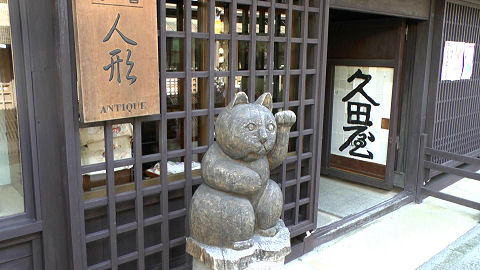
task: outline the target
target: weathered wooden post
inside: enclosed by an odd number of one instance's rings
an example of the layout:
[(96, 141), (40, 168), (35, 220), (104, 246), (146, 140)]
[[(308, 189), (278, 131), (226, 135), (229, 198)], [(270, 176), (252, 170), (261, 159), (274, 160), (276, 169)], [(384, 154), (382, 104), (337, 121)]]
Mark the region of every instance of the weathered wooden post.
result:
[(270, 179), (270, 170), (280, 165), (287, 155), (290, 129), (297, 119), (293, 111), (281, 111), (272, 115), (272, 98), (270, 93), (265, 93), (254, 103), (248, 103), (248, 96), (240, 91), (218, 117), (215, 124), (216, 141), (210, 146), (202, 161), (202, 175), (204, 183), (197, 189), (192, 199), (190, 210), (190, 235), (187, 239), (187, 252), (193, 256), (193, 269), (277, 269), (283, 265), (285, 256), (291, 252), (289, 231), (280, 218), (283, 205), (282, 193), (278, 184)]

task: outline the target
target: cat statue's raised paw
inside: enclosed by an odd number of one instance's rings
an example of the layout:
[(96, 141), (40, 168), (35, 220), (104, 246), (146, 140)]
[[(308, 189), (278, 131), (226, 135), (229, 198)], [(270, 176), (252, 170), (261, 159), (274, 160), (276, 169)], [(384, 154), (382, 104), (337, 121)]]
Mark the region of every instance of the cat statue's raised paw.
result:
[(281, 190), (277, 183), (270, 179), (270, 170), (280, 165), (287, 155), (290, 128), (297, 121), (294, 113), (290, 111), (282, 111), (272, 114), (272, 97), (270, 93), (263, 94), (253, 103), (248, 103), (248, 96), (243, 92), (239, 92), (224, 110), (219, 115), (215, 123), (215, 134), (216, 140), (210, 147), (202, 160), (202, 177), (204, 182), (196, 191), (192, 198), (189, 216), (190, 228), (190, 237), (199, 242), (211, 246), (230, 248), (238, 250), (249, 248), (251, 244), (251, 239), (255, 234), (267, 237), (273, 237), (277, 232), (277, 224), (281, 215), (283, 199)]

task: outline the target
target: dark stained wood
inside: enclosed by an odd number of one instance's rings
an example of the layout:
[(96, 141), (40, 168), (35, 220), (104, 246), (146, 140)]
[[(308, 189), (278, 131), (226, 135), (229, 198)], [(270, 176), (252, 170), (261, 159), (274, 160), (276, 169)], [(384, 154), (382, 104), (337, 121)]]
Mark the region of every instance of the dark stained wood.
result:
[(3, 83), (10, 83), (13, 79), (13, 72), (12, 68), (13, 68), (11, 56), (11, 48), (8, 48), (4, 49), (0, 49), (0, 60), (1, 58), (0, 65), (0, 82)]
[(32, 257), (30, 256), (26, 257), (20, 258), (19, 259), (12, 261), (6, 262), (8, 263), (2, 264), (0, 266), (0, 270), (8, 270), (12, 269), (19, 270), (28, 270), (32, 269), (33, 266)]
[(333, 168), (346, 171), (353, 173), (360, 174), (376, 178), (380, 180), (384, 180), (386, 170), (386, 166), (370, 162), (363, 161), (355, 159), (345, 157), (331, 154), (330, 157), (330, 167)]
[[(72, 123), (76, 121), (78, 115), (71, 105), (76, 103), (76, 97), (71, 94), (76, 91), (75, 84), (76, 80), (74, 71), (71, 67), (70, 51), (75, 52), (68, 42), (70, 29), (67, 27), (70, 22), (69, 13), (71, 1), (58, 0), (56, 7), (51, 6), (53, 2), (45, 6), (45, 2), (28, 3), (28, 14), (25, 14), (23, 23), (30, 22), (24, 25), (25, 37), (29, 31), (35, 32), (35, 47), (25, 52), (33, 57), (26, 62), (33, 70), (28, 69), (29, 74), (35, 73), (35, 82), (29, 81), (27, 85), (33, 86), (36, 98), (47, 92), (47, 96), (37, 101), (34, 109), (40, 109), (37, 113), (39, 122), (38, 129), (43, 129), (37, 141), (44, 143), (40, 150), (39, 159), (43, 159), (40, 172), (42, 186), (41, 190), (42, 200), (41, 210), (44, 217), (50, 217), (45, 223), (44, 237), (49, 238), (45, 242), (45, 264), (34, 269), (86, 269), (82, 266), (85, 256), (82, 241), (84, 237), (79, 224), (84, 222), (83, 215), (83, 209), (79, 208), (82, 212), (81, 216), (75, 205), (80, 201), (79, 196), (81, 187), (80, 178), (80, 171), (76, 165), (79, 161), (79, 153), (76, 149), (75, 129)], [(409, 129), (413, 135), (409, 137), (409, 153), (413, 153), (413, 158), (409, 158), (408, 174), (406, 180), (415, 181), (417, 166), (418, 135), (422, 119), (424, 119), (422, 97), (426, 94), (423, 90), (426, 84), (424, 78), (430, 64), (426, 59), (430, 52), (428, 36), (429, 32), (428, 23), (423, 23), (420, 27), (417, 54), (415, 58), (416, 73), (413, 88), (412, 108), (411, 119), (417, 119), (408, 124)], [(52, 43), (51, 25), (56, 17), (55, 26), (60, 26), (56, 33), (58, 42)], [(33, 265), (25, 261), (20, 264), (0, 266), (7, 269), (19, 269), (20, 265)], [(367, 1), (371, 2), (399, 2), (394, 4), (403, 5), (412, 1)], [(49, 63), (54, 62), (59, 59), (58, 66), (43, 66), (38, 63)], [(146, 239), (160, 239), (160, 232), (151, 237), (147, 236)], [(51, 47), (38, 47), (39, 43), (47, 42)], [(318, 76), (322, 86), (325, 81), (321, 72)], [(51, 79), (53, 83), (46, 83), (39, 78), (43, 76), (47, 80)], [(298, 256), (305, 252), (305, 247), (299, 252), (293, 252)], [(337, 237), (343, 230), (332, 230)], [(165, 132), (166, 123), (162, 122), (162, 133)], [(53, 169), (62, 168), (60, 173), (48, 170)], [(52, 146), (51, 141), (56, 141), (54, 149), (47, 149)], [(343, 0), (332, 0), (335, 6)], [(412, 191), (412, 185), (406, 185), (406, 190)], [(169, 205), (162, 204), (163, 210), (168, 210)], [(169, 231), (168, 221), (166, 226), (161, 231)], [(363, 3), (366, 1), (347, 1), (353, 3)], [(167, 176), (163, 174), (163, 182), (166, 184)], [(317, 66), (325, 67), (325, 60)], [(55, 75), (59, 76), (61, 81), (57, 83)], [(323, 106), (322, 97), (318, 97), (321, 103), (319, 107)], [(57, 48), (56, 56), (50, 53)], [(163, 254), (168, 259), (168, 249)], [(26, 1), (20, 0), (25, 9)], [(161, 198), (169, 198), (163, 192)], [(319, 121), (319, 127), (320, 131), (323, 123)], [(320, 241), (316, 241), (312, 245), (319, 245)], [(233, 80), (229, 80), (230, 85), (234, 84)], [(136, 243), (133, 238), (129, 243)], [(49, 71), (40, 73), (41, 69)], [(42, 108), (46, 104), (53, 105)], [(47, 248), (55, 245), (55, 249)], [(167, 138), (164, 133), (161, 138)], [(168, 240), (162, 239), (165, 244)], [(231, 78), (236, 74), (232, 72)], [(66, 236), (65, 230), (70, 235)], [(61, 153), (60, 149), (67, 153)], [(53, 193), (57, 196), (49, 196)], [(67, 201), (68, 207), (64, 206)], [(318, 136), (320, 142), (322, 137)], [(393, 208), (398, 207), (396, 203)], [(52, 89), (46, 92), (45, 89)], [(162, 256), (156, 253), (157, 257)], [(328, 10), (328, 0), (326, 5)], [(322, 54), (326, 51), (322, 49)], [(288, 107), (287, 102), (284, 107)], [(68, 247), (63, 249), (63, 245)], [(34, 119), (30, 119), (35, 123)], [(168, 260), (164, 264), (168, 264)], [(73, 262), (73, 266), (69, 264)]]
[[(475, 165), (480, 166), (480, 159), (476, 157), (471, 157), (467, 155), (463, 155), (444, 151), (426, 147), (424, 152), (428, 155), (439, 156), (446, 159), (456, 161), (463, 163), (467, 163)], [(444, 165), (446, 164), (441, 164)]]
[[(162, 153), (157, 153), (161, 158), (161, 162), (162, 174), (159, 179), (162, 187), (158, 187), (159, 192), (161, 189), (161, 194), (155, 193), (150, 196), (155, 196), (157, 201), (151, 205), (160, 208), (161, 208), (164, 215), (158, 218), (163, 221), (161, 225), (155, 228), (155, 233), (145, 232), (145, 242), (153, 240), (158, 241), (157, 245), (146, 244), (145, 255), (150, 255), (154, 253), (154, 256), (158, 259), (157, 262), (163, 266), (162, 268), (166, 269), (177, 266), (179, 264), (173, 262), (172, 258), (175, 257), (179, 250), (175, 250), (181, 242), (176, 236), (174, 238), (171, 234), (176, 234), (181, 236), (180, 238), (184, 237), (184, 232), (181, 232), (185, 225), (182, 223), (176, 223), (171, 219), (178, 218), (179, 213), (185, 216), (186, 210), (182, 207), (186, 207), (190, 198), (188, 198), (190, 192), (183, 190), (199, 183), (200, 179), (193, 174), (193, 172), (187, 172), (185, 177), (184, 186), (180, 185), (180, 181), (174, 183), (170, 182), (167, 174), (166, 161), (169, 154), (174, 152), (166, 150), (167, 140), (167, 119), (180, 118), (178, 119), (187, 118), (196, 113), (194, 112), (188, 111), (184, 108), (185, 113), (181, 114), (166, 114), (166, 106), (162, 106), (162, 114), (149, 118), (152, 121), (162, 120), (158, 122), (158, 142), (159, 146), (157, 151)], [(87, 257), (90, 260), (90, 255), (86, 256), (84, 246), (86, 244), (81, 242), (85, 240), (85, 229), (78, 223), (86, 223), (83, 215), (83, 207), (78, 207), (78, 211), (82, 212), (80, 215), (76, 212), (75, 204), (82, 204), (80, 199), (81, 193), (81, 170), (77, 168), (78, 160), (75, 156), (78, 155), (78, 138), (75, 138), (78, 127), (76, 123), (72, 126), (68, 124), (69, 120), (77, 121), (76, 116), (77, 118), (76, 110), (70, 111), (73, 102), (75, 108), (76, 101), (75, 97), (76, 91), (74, 82), (71, 85), (71, 89), (69, 84), (70, 74), (73, 77), (71, 81), (76, 82), (75, 70), (69, 69), (69, 61), (67, 52), (68, 52), (70, 48), (73, 53), (73, 43), (69, 44), (65, 42), (65, 36), (62, 36), (61, 41), (63, 41), (61, 55), (62, 53), (61, 62), (62, 63), (66, 64), (67, 71), (61, 73), (62, 79), (62, 88), (60, 97), (63, 105), (60, 115), (64, 117), (60, 120), (62, 131), (65, 131), (65, 135), (68, 140), (68, 144), (66, 144), (68, 152), (66, 155), (65, 159), (68, 159), (68, 165), (66, 170), (64, 179), (67, 179), (69, 194), (70, 197), (65, 201), (69, 201), (70, 205), (69, 209), (71, 213), (68, 214), (71, 216), (70, 222), (74, 225), (68, 224), (67, 228), (77, 230), (72, 231), (71, 241), (76, 243), (69, 243), (69, 246), (73, 247), (74, 251), (73, 257), (75, 262), (73, 268), (68, 266), (62, 269), (86, 269), (86, 267), (81, 267), (86, 265)], [(208, 92), (205, 101), (208, 107), (208, 113), (209, 119), (205, 126), (208, 126), (206, 136), (208, 144), (213, 141), (213, 122), (214, 110), (212, 100), (213, 102), (212, 87), (213, 77), (217, 75), (213, 69), (213, 60), (215, 56), (213, 53), (214, 51), (214, 46), (209, 46), (208, 49), (208, 74), (209, 78), (207, 79), (206, 88)], [(128, 237), (124, 239), (120, 236), (113, 236), (118, 238), (117, 244), (118, 252), (118, 263), (120, 264), (135, 257), (130, 251), (131, 247), (135, 246), (135, 240), (129, 232)], [(291, 228), (293, 234), (303, 234), (307, 230), (313, 230), (315, 225), (311, 216), (305, 214), (307, 211), (302, 210), (300, 216), (296, 216), (298, 212), (293, 215), (296, 220), (294, 220), (294, 224)], [(166, 1), (159, 1), (159, 13), (161, 18), (159, 23), (160, 27), (160, 59), (166, 59), (165, 54), (165, 38), (167, 34), (165, 30), (165, 20), (162, 19), (165, 17), (165, 7)], [(91, 263), (99, 263), (109, 267), (114, 266), (112, 262), (104, 261), (110, 258), (109, 253), (112, 251), (100, 247), (97, 249), (93, 247), (93, 249), (89, 242), (88, 249), (92, 256), (99, 256), (103, 253), (106, 257), (98, 258), (101, 260)], [(307, 113), (306, 106), (311, 106), (313, 102), (310, 100), (308, 105), (307, 103), (305, 95), (299, 94), (300, 98), (294, 104), (288, 102), (288, 91), (285, 91), (286, 99), (285, 103), (280, 105), (287, 108), (291, 106), (299, 106), (298, 112), (303, 112)], [(315, 203), (311, 201), (311, 198), (298, 198), (298, 190), (295, 195), (295, 203), (288, 209), (298, 211), (299, 207), (294, 204), (300, 204), (301, 209), (307, 208), (314, 210), (315, 208)], [(191, 45), (187, 43), (191, 42), (191, 32), (188, 28), (189, 21), (187, 20), (182, 28), (185, 29), (183, 33), (179, 32), (173, 33), (190, 41), (185, 41), (186, 53)], [(316, 155), (315, 151), (312, 151), (313, 153), (298, 154), (290, 159), (288, 163), (293, 165), (298, 164), (303, 164), (296, 160), (301, 159), (303, 160), (312, 158), (312, 155)], [(316, 65), (319, 68), (313, 73), (313, 68), (308, 71), (308, 75), (314, 75), (310, 77), (306, 77), (318, 82), (323, 73), (320, 69), (324, 67), (325, 61)], [(307, 136), (312, 135), (313, 130), (317, 129), (302, 130), (302, 126), (299, 124), (298, 130), (295, 136), (299, 138), (297, 144), (301, 146), (302, 136)], [(181, 200), (180, 207), (171, 201), (171, 191), (177, 191), (188, 197)], [(216, 37), (212, 31), (214, 23), (213, 16), (210, 16), (208, 27), (210, 32), (209, 36), (209, 45), (213, 45)], [(161, 89), (165, 89), (165, 82), (166, 74), (165, 63), (162, 61), (160, 71), (161, 85)], [(252, 69), (239, 75), (244, 76), (250, 76), (250, 86), (255, 85), (252, 83), (254, 80), (253, 76), (258, 74)], [(121, 209), (120, 204), (117, 209), (118, 221), (120, 223), (131, 217), (126, 215), (128, 214), (118, 212)], [(316, 3), (316, 6), (324, 5), (322, 1), (304, 1), (304, 9), (308, 8), (310, 3)], [(236, 41), (236, 34), (232, 34), (230, 46), (231, 51), (236, 52), (234, 41)], [(300, 181), (300, 179), (291, 179), (287, 182), (286, 179), (282, 179), (283, 183), (289, 182), (290, 186), (296, 185), (299, 186), (296, 181)], [(319, 41), (316, 43), (313, 42), (318, 38), (309, 38), (308, 42), (313, 45), (308, 46), (317, 46), (320, 48)], [(215, 5), (212, 1), (208, 1), (208, 10), (211, 15)], [(197, 75), (193, 72), (185, 72), (183, 73), (186, 80), (190, 80), (192, 75)], [(191, 136), (188, 136), (192, 133), (187, 131), (181, 135), (185, 140), (190, 140)], [(293, 1), (290, 0), (288, 6), (290, 19), (292, 14)], [(230, 77), (230, 85), (234, 84), (233, 78), (238, 74), (234, 71), (232, 71)], [(188, 154), (192, 153), (188, 142), (183, 145), (188, 149), (184, 152)], [(162, 92), (161, 96), (162, 104), (166, 104), (166, 94)], [(289, 34), (285, 40), (291, 47), (292, 39)], [(185, 56), (185, 64), (188, 69), (190, 62), (189, 57)], [(133, 158), (137, 167), (137, 162), (141, 157), (136, 152), (136, 156)], [(252, 34), (249, 38), (252, 44), (254, 44), (256, 35)], [(125, 224), (118, 224), (118, 229), (116, 228), (117, 233), (121, 231)], [(64, 5), (70, 1), (60, 1), (62, 5), (62, 9), (60, 11), (65, 12)], [(185, 91), (190, 91), (189, 87), (189, 82), (184, 83)], [(105, 225), (108, 221), (106, 218), (103, 222), (99, 222), (99, 227)], [(257, 5), (257, 1), (252, 1), (251, 6), (253, 10)], [(285, 178), (285, 174), (286, 166), (284, 165), (282, 169), (283, 178)], [(293, 75), (288, 68), (285, 72), (288, 76)], [(315, 132), (310, 138), (313, 140), (317, 141)], [(303, 76), (307, 74), (306, 70), (301, 73), (297, 72), (297, 74)], [(185, 104), (181, 103), (182, 107), (189, 106), (189, 102), (185, 102)], [(112, 160), (106, 162), (103, 166), (111, 165)], [(302, 176), (304, 181), (312, 181), (312, 185), (314, 180), (307, 180), (306, 176)], [(62, 30), (65, 30), (65, 21), (62, 21)], [(313, 13), (318, 12), (313, 8), (308, 11)], [(145, 265), (148, 265), (147, 261), (152, 258), (145, 258)], [(231, 2), (233, 7), (237, 4), (235, 0)], [(188, 129), (191, 125), (186, 124), (183, 128)], [(256, 23), (252, 23), (251, 29), (254, 29)], [(116, 203), (120, 203), (117, 199), (118, 197), (114, 195)], [(234, 70), (234, 64), (230, 63), (230, 67)], [(122, 243), (126, 243), (131, 246), (122, 246)], [(308, 174), (312, 175), (311, 169), (308, 169)], [(272, 1), (272, 7), (278, 4)], [(185, 9), (187, 13), (189, 9), (186, 4)], [(230, 95), (232, 92), (234, 87), (230, 87)], [(299, 66), (306, 66), (300, 61)], [(290, 66), (291, 61), (287, 61), (288, 64), (285, 66)], [(112, 192), (110, 192), (110, 202), (112, 199)], [(136, 182), (137, 188), (142, 185)], [(265, 4), (258, 0), (259, 5)], [(93, 229), (87, 225), (87, 230)], [(307, 17), (306, 11), (302, 16)], [(253, 60), (249, 65), (254, 66)], [(252, 18), (251, 22), (255, 22), (255, 18)], [(187, 123), (191, 120), (188, 119), (184, 121)], [(176, 208), (183, 208), (179, 210), (173, 210)], [(305, 50), (300, 54), (305, 55)], [(249, 91), (255, 91), (252, 87)], [(188, 170), (189, 165), (186, 165), (186, 169)], [(142, 121), (146, 118), (141, 118), (140, 121)], [(108, 246), (108, 239), (105, 245)], [(303, 41), (308, 40), (303, 37)], [(326, 43), (326, 38), (322, 41)], [(133, 213), (128, 213), (133, 217)], [(131, 227), (129, 222), (127, 227)], [(299, 83), (304, 84), (303, 80)], [(303, 46), (304, 50), (306, 47), (304, 44)], [(302, 84), (301, 89), (305, 87)], [(115, 166), (115, 168), (117, 163), (113, 162)], [(301, 171), (296, 174), (302, 174)], [(318, 55), (316, 59), (320, 59)], [(191, 177), (195, 177), (195, 179), (191, 179)], [(307, 207), (306, 203), (310, 203)], [(65, 16), (65, 13), (60, 15)], [(188, 16), (183, 17), (188, 19)], [(319, 31), (320, 35), (323, 32)], [(299, 43), (299, 40), (294, 41)], [(289, 85), (289, 82), (284, 85)], [(317, 100), (316, 95), (314, 100)], [(251, 56), (255, 55), (253, 52)], [(273, 74), (268, 73), (269, 76)], [(71, 96), (73, 92), (74, 97)], [(86, 221), (89, 222), (88, 217)], [(181, 20), (180, 23), (184, 23)], [(313, 27), (319, 27), (314, 25)], [(271, 26), (269, 29), (273, 29)], [(169, 76), (173, 76), (171, 73)], [(137, 122), (140, 119), (136, 119)], [(188, 175), (189, 173), (194, 175)], [(134, 183), (128, 183), (132, 185)], [(301, 188), (304, 185), (300, 185)], [(140, 195), (134, 195), (133, 197)], [(177, 154), (180, 153), (178, 150)], [(234, 55), (233, 53), (229, 55)], [(186, 155), (182, 153), (181, 155)]]
[[(410, 86), (410, 96), (408, 101), (411, 108), (406, 116), (409, 120), (407, 124), (408, 135), (406, 139), (406, 153), (410, 153), (406, 159), (405, 171), (406, 179), (418, 179), (420, 171), (418, 166), (420, 157), (418, 153), (419, 149), (422, 127), (426, 112), (426, 103), (428, 92), (425, 88), (428, 83), (428, 78), (431, 66), (438, 64), (431, 61), (430, 55), (432, 51), (432, 40), (434, 31), (433, 20), (426, 22), (418, 22), (413, 30), (415, 31), (413, 42), (415, 42), (415, 57), (412, 66)], [(405, 189), (416, 193), (416, 181), (406, 181), (405, 185)], [(436, 13), (432, 8), (432, 13)]]
[(424, 167), (430, 169), (439, 171), (445, 173), (461, 176), (471, 179), (478, 180), (480, 181), (480, 174), (473, 172), (462, 170), (463, 169), (454, 168), (427, 161), (424, 162)]
[[(132, 182), (133, 175), (132, 173), (132, 169), (127, 169), (123, 170), (117, 171), (114, 174), (115, 181), (115, 185), (119, 185), (124, 184), (131, 182)], [(86, 191), (91, 191), (91, 189), (96, 187), (105, 186), (106, 182), (105, 178), (95, 181), (91, 181), (91, 176), (89, 175), (83, 175), (83, 190)]]
[(389, 15), (422, 19), (428, 19), (429, 15), (430, 7), (430, 0), (404, 0), (400, 1), (396, 0), (331, 0), (329, 5), (333, 8), (338, 8), (358, 11)]
[(397, 51), (399, 46), (398, 30), (402, 23), (401, 19), (389, 18), (391, 19), (379, 19), (356, 21), (348, 21), (331, 23), (329, 31), (328, 54), (328, 59), (395, 59), (397, 55)]
[[(462, 41), (476, 44), (475, 53), (477, 52), (480, 41), (480, 31), (478, 31), (480, 14), (479, 6), (461, 1), (448, 1), (438, 7), (444, 16), (436, 19), (438, 25), (443, 26), (443, 31), (439, 31), (434, 37), (433, 44), (432, 62), (438, 62), (439, 65), (431, 68), (430, 77), (430, 86), (428, 96), (427, 111), (425, 123), (425, 133), (429, 135), (426, 146), (432, 148), (462, 155), (475, 157), (479, 156), (480, 132), (480, 121), (479, 97), (480, 75), (478, 67), (479, 62), (477, 56), (473, 61), (473, 71), (471, 78), (453, 81), (441, 80), (441, 68), (444, 43), (448, 41)], [(433, 162), (453, 167), (462, 163), (449, 160), (443, 157), (438, 156), (431, 158)], [(436, 176), (438, 172), (431, 170), (430, 177)]]
[[(24, 177), (24, 187), (32, 181), (34, 187), (39, 189), (35, 192), (33, 199), (38, 210), (35, 219), (42, 222), (42, 245), (34, 244), (34, 253), (38, 255), (38, 248), (43, 245), (43, 265), (30, 266), (39, 269), (71, 269), (72, 252), (70, 248), (69, 214), (65, 205), (68, 201), (66, 194), (66, 179), (65, 174), (67, 167), (64, 157), (66, 150), (62, 117), (61, 100), (64, 88), (59, 87), (58, 79), (65, 67), (68, 71), (68, 66), (61, 66), (57, 61), (58, 38), (59, 34), (56, 27), (57, 14), (56, 3), (50, 2), (29, 2), (19, 1), (22, 11), (23, 44), (25, 52), (25, 71), (27, 82), (23, 89), (16, 81), (19, 104), (19, 110), (21, 102), (20, 91), (25, 91), (28, 99), (28, 111), (19, 111), (19, 120), (27, 116), (30, 121), (29, 125), (34, 135), (29, 137), (20, 129), (20, 135), (32, 141), (32, 151), (28, 154), (34, 158), (33, 167), (36, 172), (34, 176)], [(15, 74), (16, 79), (21, 75), (18, 71), (14, 48)], [(22, 153), (22, 160), (27, 157)], [(72, 100), (70, 100), (70, 107), (72, 107)]]
[(10, 261), (11, 262), (17, 261), (20, 260), (25, 257), (31, 257), (32, 253), (31, 246), (31, 242), (26, 242), (28, 243), (24, 243), (0, 249), (0, 269), (9, 269), (5, 266), (8, 265)]
[(296, 239), (292, 239), (291, 253), (285, 257), (285, 263), (287, 263), (303, 255), (304, 253), (304, 242)]

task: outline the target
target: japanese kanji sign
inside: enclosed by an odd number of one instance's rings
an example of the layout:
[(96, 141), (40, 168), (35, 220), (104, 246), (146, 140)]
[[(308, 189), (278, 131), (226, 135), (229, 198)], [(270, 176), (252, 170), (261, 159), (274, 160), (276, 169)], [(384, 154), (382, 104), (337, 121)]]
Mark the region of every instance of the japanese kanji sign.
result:
[(382, 127), (382, 121), (389, 119), (393, 84), (393, 68), (381, 67), (370, 67), (336, 66), (334, 76), (334, 87), (332, 119), (331, 153), (336, 155), (385, 165), (388, 145), (388, 128)]
[(134, 0), (76, 0), (75, 7), (77, 69), (81, 116), (83, 122), (91, 122), (155, 114), (160, 113), (158, 55), (156, 1)]

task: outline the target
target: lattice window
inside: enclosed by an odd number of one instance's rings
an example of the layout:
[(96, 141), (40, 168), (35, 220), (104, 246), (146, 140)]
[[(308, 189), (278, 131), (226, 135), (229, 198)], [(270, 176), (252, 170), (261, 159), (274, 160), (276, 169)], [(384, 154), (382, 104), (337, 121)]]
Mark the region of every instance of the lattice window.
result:
[(315, 228), (314, 181), (316, 150), (316, 103), (320, 68), (320, 1), (264, 1), (230, 0), (214, 1), (200, 0), (196, 1), (158, 1), (159, 47), (160, 64), (161, 114), (152, 116), (84, 125), (80, 125), (80, 140), (82, 156), (83, 207), (85, 250), (88, 269), (165, 269), (187, 266), (192, 262), (185, 252), (185, 237), (188, 233), (187, 213), (192, 194), (201, 183), (200, 164), (203, 155), (214, 140), (214, 120), (237, 91), (245, 91), (252, 101), (265, 92), (273, 93), (274, 112), (289, 109), (297, 113), (297, 124), (292, 128), (289, 155), (285, 162), (272, 173), (272, 178), (280, 184), (285, 198), (283, 218), (294, 236)]
[[(436, 101), (436, 106), (433, 141), (433, 148), (436, 149), (463, 155), (476, 155), (480, 154), (480, 9), (469, 6), (447, 2), (445, 14), (443, 34), (443, 42), (448, 41), (455, 41), (471, 43), (475, 43), (475, 52), (473, 66), (473, 73), (470, 79), (465, 79), (453, 81), (441, 80), (438, 86)], [(447, 162), (446, 159), (434, 158), (434, 162), (441, 163)]]

